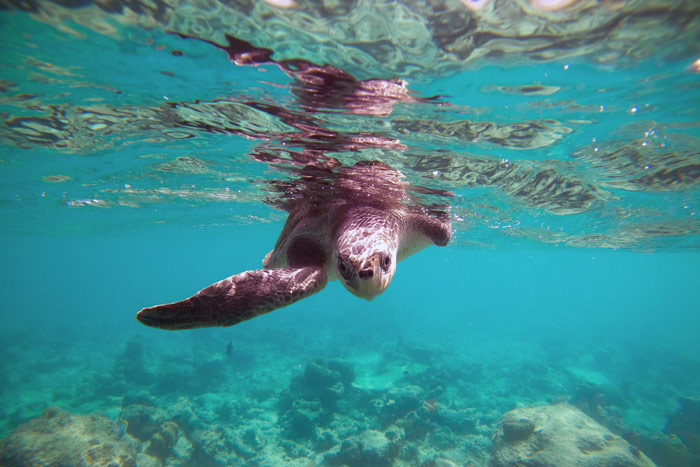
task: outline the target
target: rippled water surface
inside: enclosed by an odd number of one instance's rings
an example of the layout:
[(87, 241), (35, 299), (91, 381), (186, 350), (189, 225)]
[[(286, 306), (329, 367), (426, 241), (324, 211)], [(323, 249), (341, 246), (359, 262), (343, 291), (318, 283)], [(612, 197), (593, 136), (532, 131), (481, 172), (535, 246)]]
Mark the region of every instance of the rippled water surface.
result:
[(3, 112), (4, 170), (11, 182), (3, 185), (3, 204), (16, 220), (17, 209), (34, 213), (34, 221), (11, 222), (11, 230), (63, 229), (45, 218), (70, 209), (96, 211), (107, 208), (164, 223), (191, 205), (221, 212), (221, 222), (247, 222), (226, 215), (234, 204), (251, 203), (241, 212), (260, 210), (265, 194), (260, 181), (285, 176), (285, 170), (332, 159), (339, 165), (351, 165), (360, 160), (381, 160), (402, 171), (411, 183), (456, 192), (452, 204), (458, 242), (492, 246), (512, 240), (638, 250), (696, 246), (697, 225), (698, 137), (697, 18), (694, 4), (664, 5), (645, 3), (574, 6), (552, 11), (514, 3), (456, 4), (422, 5), (387, 3), (376, 6), (346, 3), (323, 9), (308, 3), (287, 10), (261, 2), (236, 6), (91, 6), (71, 9), (52, 4), (36, 4), (27, 11), (9, 10), (3, 14)]
[[(487, 463), (500, 415), (511, 408), (567, 400), (647, 453), (658, 465), (678, 465), (667, 449), (681, 449), (693, 463), (700, 457), (697, 429), (683, 436), (673, 416), (686, 398), (700, 396), (698, 353), (700, 273), (700, 5), (695, 1), (547, 1), (534, 0), (326, 1), (136, 2), (12, 2), (0, 4), (0, 236), (4, 239), (2, 300), (3, 436), (54, 404), (75, 414), (95, 413), (121, 421), (141, 390), (163, 420), (177, 420), (180, 436), (176, 450), (145, 454), (150, 438), (129, 432), (142, 465), (312, 465), (356, 465), (339, 454), (343, 442), (377, 429), (396, 444), (376, 465), (440, 465), (436, 459), (468, 465)], [(446, 248), (430, 248), (400, 266), (391, 288), (371, 304), (356, 299), (334, 284), (316, 297), (231, 329), (172, 334), (143, 327), (132, 318), (141, 307), (184, 298), (223, 277), (256, 267), (274, 244), (291, 205), (324, 203), (350, 168), (379, 163), (399, 172), (392, 184), (352, 181), (373, 198), (400, 185), (403, 202), (452, 221), (452, 240)], [(346, 410), (313, 420), (317, 435), (289, 435), (290, 399), (303, 400), (290, 381), (309, 369), (310, 361), (339, 357), (355, 367), (355, 387), (372, 395), (347, 402), (365, 415)], [(469, 411), (477, 426), (467, 434), (433, 419), (427, 433), (412, 439), (403, 413), (389, 425), (403, 431), (398, 445), (384, 421), (357, 407), (395, 400), (385, 391), (410, 385), (423, 388), (421, 404)], [(410, 378), (429, 370), (441, 372), (443, 391), (431, 391), (427, 377)], [(172, 402), (177, 402), (207, 422), (184, 422)], [(582, 385), (608, 398), (592, 410)], [(202, 440), (214, 432), (227, 439), (218, 449)], [(441, 444), (432, 430), (449, 431), (452, 441)], [(237, 401), (234, 407), (219, 399), (201, 402), (202, 393)], [(229, 341), (240, 361), (227, 361)], [(244, 433), (258, 429), (257, 442)]]

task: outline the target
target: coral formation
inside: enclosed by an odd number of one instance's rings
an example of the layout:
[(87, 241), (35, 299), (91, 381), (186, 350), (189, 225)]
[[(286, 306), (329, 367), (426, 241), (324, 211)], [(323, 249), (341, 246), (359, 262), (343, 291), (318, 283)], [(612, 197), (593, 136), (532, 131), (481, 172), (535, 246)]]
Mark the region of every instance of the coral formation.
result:
[[(681, 398), (679, 408), (656, 414), (656, 429), (636, 424), (628, 409), (635, 401), (608, 378), (577, 367), (558, 372), (540, 362), (515, 360), (501, 366), (447, 354), (425, 345), (402, 340), (386, 342), (382, 353), (373, 351), (344, 358), (319, 358), (309, 351), (305, 365), (296, 358), (279, 358), (277, 353), (249, 351), (243, 343), (233, 355), (226, 356), (226, 340), (209, 353), (199, 350), (186, 354), (163, 354), (146, 362), (141, 353), (149, 350), (136, 339), (114, 353), (116, 383), (109, 383), (109, 378), (95, 378), (94, 386), (111, 390), (116, 408), (109, 411), (111, 417), (71, 415), (51, 406), (42, 417), (22, 426), (4, 441), (1, 465), (23, 465), (36, 459), (82, 465), (135, 465), (143, 467), (290, 465), (346, 466), (448, 467), (458, 465), (533, 465), (569, 465), (571, 459), (585, 466), (627, 461), (628, 465), (651, 465), (645, 455), (661, 467), (691, 467), (696, 466), (697, 398)], [(123, 385), (126, 371), (145, 372), (149, 377)], [(75, 442), (64, 433), (76, 433), (91, 423), (90, 436)], [(531, 404), (532, 408), (507, 411), (516, 404)], [(567, 401), (571, 404), (540, 406), (547, 401)], [(126, 357), (143, 359), (141, 364), (127, 364)], [(88, 381), (82, 383), (86, 393), (94, 394)], [(105, 412), (87, 405), (84, 411)], [(76, 401), (90, 401), (83, 393)], [(660, 431), (669, 412), (665, 432)], [(647, 412), (634, 413), (646, 418)]]
[(23, 467), (33, 465), (62, 466), (109, 467), (136, 467), (136, 453), (134, 448), (126, 438), (119, 438), (117, 422), (104, 417), (96, 415), (83, 416), (73, 415), (55, 406), (47, 408), (42, 416), (31, 420), (20, 426), (0, 444), (0, 465), (11, 467)]
[(126, 432), (145, 445), (145, 453), (163, 462), (170, 456), (179, 438), (180, 428), (177, 422), (169, 417), (165, 411), (150, 404), (149, 399), (142, 392), (125, 398), (125, 403), (134, 401), (141, 402), (127, 405), (123, 408), (119, 418), (127, 422)]
[(158, 431), (165, 417), (161, 411), (150, 405), (138, 404), (132, 404), (125, 407), (122, 412), (120, 417), (128, 422), (127, 431), (129, 434), (141, 441), (149, 441)]
[[(433, 460), (434, 452), (459, 451), (470, 436), (478, 438), (473, 412), (469, 410), (444, 404), (437, 399), (447, 388), (447, 378), (441, 370), (431, 369), (415, 372), (404, 372), (397, 382), (384, 390), (370, 389), (352, 385), (356, 372), (346, 361), (314, 359), (307, 363), (302, 375), (293, 378), (288, 390), (281, 394), (278, 408), (281, 432), (286, 441), (285, 450), (289, 457), (298, 458), (314, 451), (320, 454), (319, 459), (322, 465), (356, 465), (379, 466), (403, 464), (416, 465)], [(417, 447), (423, 442), (431, 448), (422, 450)]]
[(653, 462), (640, 451), (622, 438), (614, 435), (578, 409), (568, 404), (562, 403), (556, 405), (514, 409), (503, 415), (501, 429), (496, 436), (490, 466), (495, 467), (518, 466), (549, 466), (574, 465), (590, 467), (608, 465), (654, 466)]
[(164, 459), (168, 456), (170, 449), (174, 447), (177, 442), (179, 432), (178, 425), (172, 421), (167, 421), (160, 426), (159, 431), (152, 436), (148, 447), (147, 452), (160, 459)]

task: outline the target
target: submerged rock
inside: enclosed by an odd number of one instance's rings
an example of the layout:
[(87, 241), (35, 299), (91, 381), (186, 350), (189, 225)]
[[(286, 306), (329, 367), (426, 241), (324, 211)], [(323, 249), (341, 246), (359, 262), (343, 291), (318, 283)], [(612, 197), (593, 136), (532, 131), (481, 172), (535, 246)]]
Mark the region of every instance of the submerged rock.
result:
[(509, 412), (504, 415), (502, 422), (502, 429), (503, 437), (506, 442), (515, 442), (524, 440), (530, 437), (535, 429), (535, 424), (531, 419), (516, 417), (513, 412)]
[(614, 433), (620, 435), (630, 430), (630, 428), (624, 420), (622, 409), (625, 403), (624, 396), (613, 385), (596, 385), (589, 382), (586, 382), (578, 386), (574, 398), (570, 401), (572, 405), (580, 409), (587, 415), (606, 427)]
[(625, 439), (640, 449), (660, 467), (696, 467), (700, 465), (700, 458), (691, 454), (686, 446), (679, 437), (673, 434), (669, 435), (658, 433), (653, 433), (649, 434), (643, 433), (630, 432), (625, 434)]
[(382, 427), (386, 427), (397, 422), (398, 420), (423, 406), (425, 397), (425, 391), (419, 386), (407, 384), (407, 385), (393, 387), (380, 398), (375, 399), (370, 402), (373, 408), (377, 413), (377, 419)]
[(392, 459), (397, 455), (399, 448), (397, 440), (390, 440), (384, 433), (374, 430), (367, 430), (359, 434), (345, 439), (341, 444), (325, 455), (323, 464), (330, 466), (342, 466), (387, 467), (393, 464)]
[(280, 420), (280, 425), (282, 433), (285, 439), (290, 440), (305, 440), (310, 439), (315, 427), (319, 425), (321, 420), (324, 415), (322, 406), (318, 399), (310, 400), (298, 399), (293, 402), (292, 407), (281, 415)]
[(291, 381), (288, 389), (281, 394), (277, 406), (282, 437), (286, 440), (297, 442), (312, 442), (320, 446), (328, 446), (330, 441), (327, 437), (317, 438), (318, 429), (328, 424), (336, 413), (353, 411), (361, 404), (362, 392), (352, 387), (355, 376), (354, 370), (350, 364), (338, 359), (327, 360), (318, 358), (308, 361), (303, 374), (294, 377)]
[(146, 365), (144, 356), (148, 354), (142, 341), (137, 338), (131, 338), (126, 344), (125, 348), (122, 353), (116, 357), (114, 370), (115, 376), (129, 385), (138, 387), (153, 382), (154, 376)]
[(354, 381), (355, 377), (355, 372), (353, 367), (348, 363), (340, 359), (335, 358), (329, 360), (327, 364), (328, 369), (338, 372), (340, 376), (342, 382), (347, 388)]
[(436, 402), (432, 403), (435, 399), (430, 399), (424, 404), (429, 413), (431, 418), (436, 424), (448, 427), (455, 433), (461, 435), (475, 433), (476, 429), (476, 421), (472, 410), (458, 409), (453, 409), (442, 406)]
[(666, 433), (678, 435), (683, 442), (694, 456), (700, 456), (700, 397), (684, 397), (679, 400), (680, 409), (670, 417), (665, 428)]
[(334, 409), (337, 401), (345, 396), (350, 389), (355, 376), (353, 368), (349, 364), (336, 359), (326, 361), (322, 359), (313, 359), (307, 363), (303, 374), (294, 378), (290, 383), (289, 392), (293, 398), (303, 398), (309, 400), (316, 398), (320, 400), (326, 408)]
[(568, 404), (515, 409), (508, 412), (502, 417), (502, 427), (495, 440), (490, 464), (492, 467), (523, 466), (553, 467), (565, 465), (575, 465), (583, 467), (614, 466), (645, 466), (650, 467), (655, 465), (647, 456), (620, 437), (614, 435), (601, 425), (578, 409)]
[(115, 421), (99, 415), (80, 416), (71, 414), (56, 407), (49, 407), (42, 416), (31, 420), (20, 426), (0, 444), (0, 465), (11, 467), (22, 467), (34, 465), (51, 466), (120, 467), (136, 467), (136, 454), (128, 439), (122, 436)]
[(139, 404), (131, 404), (123, 409), (119, 417), (128, 422), (127, 429), (128, 433), (141, 441), (149, 441), (153, 435), (157, 433), (161, 425), (165, 419), (165, 415), (156, 407)]
[(421, 440), (431, 431), (436, 428), (434, 424), (430, 422), (430, 417), (425, 409), (419, 409), (421, 410), (411, 411), (396, 422), (396, 426), (404, 430), (406, 440), (414, 442)]
[(433, 367), (429, 367), (426, 369), (417, 373), (411, 373), (405, 374), (403, 380), (412, 385), (418, 386), (425, 392), (425, 396), (429, 398), (435, 398), (440, 396), (449, 387), (450, 377), (444, 369)]
[(392, 387), (387, 393), (387, 406), (397, 413), (402, 414), (421, 407), (426, 396), (424, 389), (422, 387), (415, 385), (403, 385), (405, 386)]

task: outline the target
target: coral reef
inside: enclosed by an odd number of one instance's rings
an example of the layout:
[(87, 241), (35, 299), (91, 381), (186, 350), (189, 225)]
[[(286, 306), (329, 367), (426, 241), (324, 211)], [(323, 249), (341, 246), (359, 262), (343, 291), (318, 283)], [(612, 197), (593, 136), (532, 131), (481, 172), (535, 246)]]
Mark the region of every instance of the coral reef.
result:
[(565, 465), (592, 466), (617, 465), (642, 466), (654, 466), (653, 462), (643, 453), (622, 438), (614, 435), (578, 409), (568, 404), (563, 403), (555, 405), (514, 409), (503, 415), (501, 429), (496, 436), (490, 466), (495, 467), (518, 466), (558, 466)]
[[(52, 392), (69, 401), (66, 405), (76, 414), (109, 414), (109, 418), (99, 415), (73, 415), (51, 407), (40, 418), (21, 424), (55, 402), (26, 398), (25, 412), (10, 404), (0, 408), (14, 432), (3, 441), (0, 465), (30, 465), (35, 459), (50, 465), (137, 465), (141, 467), (242, 466), (286, 465), (290, 467), (343, 466), (449, 467), (463, 465), (570, 465), (570, 460), (591, 466), (624, 461), (629, 465), (651, 465), (645, 455), (660, 467), (694, 467), (699, 465), (697, 453), (698, 399), (671, 392), (660, 410), (647, 411), (639, 392), (632, 394), (635, 372), (622, 383), (579, 362), (523, 360), (519, 355), (494, 354), (498, 364), (481, 356), (461, 355), (408, 339), (388, 339), (366, 351), (345, 341), (346, 349), (303, 350), (299, 343), (290, 357), (281, 357), (273, 344), (255, 347), (254, 341), (240, 341), (228, 355), (226, 339), (184, 354), (179, 349), (154, 352), (155, 343), (133, 339), (115, 349), (111, 358), (102, 360), (103, 376), (79, 379), (76, 390)], [(327, 346), (328, 338), (321, 336), (315, 346)], [(619, 367), (623, 354), (609, 364)], [(528, 405), (532, 408), (510, 410), (517, 405)], [(342, 354), (343, 358), (314, 357)], [(563, 400), (570, 404), (546, 405)], [(15, 412), (23, 416), (10, 419)]]
[(0, 465), (23, 467), (31, 465), (60, 466), (135, 467), (137, 459), (135, 449), (127, 438), (121, 437), (116, 422), (105, 417), (96, 415), (82, 416), (73, 415), (57, 407), (53, 406), (46, 409), (42, 416), (31, 420), (20, 426), (0, 444)]
[(418, 372), (404, 372), (401, 378), (385, 390), (368, 389), (352, 385), (355, 372), (348, 363), (338, 360), (315, 359), (308, 362), (302, 375), (293, 378), (288, 390), (281, 394), (278, 406), (281, 433), (285, 441), (287, 455), (295, 459), (313, 452), (318, 453), (321, 465), (377, 466), (396, 465), (418, 465), (432, 462), (440, 452), (455, 451), (464, 462), (468, 460), (461, 448), (463, 444), (470, 444), (470, 438), (480, 439), (473, 411), (441, 403), (437, 398), (446, 391), (447, 378), (443, 371), (429, 368)]

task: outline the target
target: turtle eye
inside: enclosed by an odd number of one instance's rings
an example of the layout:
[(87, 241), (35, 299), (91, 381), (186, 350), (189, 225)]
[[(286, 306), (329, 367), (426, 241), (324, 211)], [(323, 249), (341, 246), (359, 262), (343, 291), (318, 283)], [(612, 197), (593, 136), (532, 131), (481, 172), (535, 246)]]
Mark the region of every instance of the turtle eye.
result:
[(338, 271), (342, 277), (346, 280), (350, 280), (351, 276), (352, 276), (352, 272), (346, 261), (343, 257), (339, 255), (337, 259), (337, 267)]
[(386, 272), (388, 271), (390, 266), (391, 266), (391, 257), (388, 255), (382, 255), (381, 258), (381, 262), (380, 264), (383, 271)]

